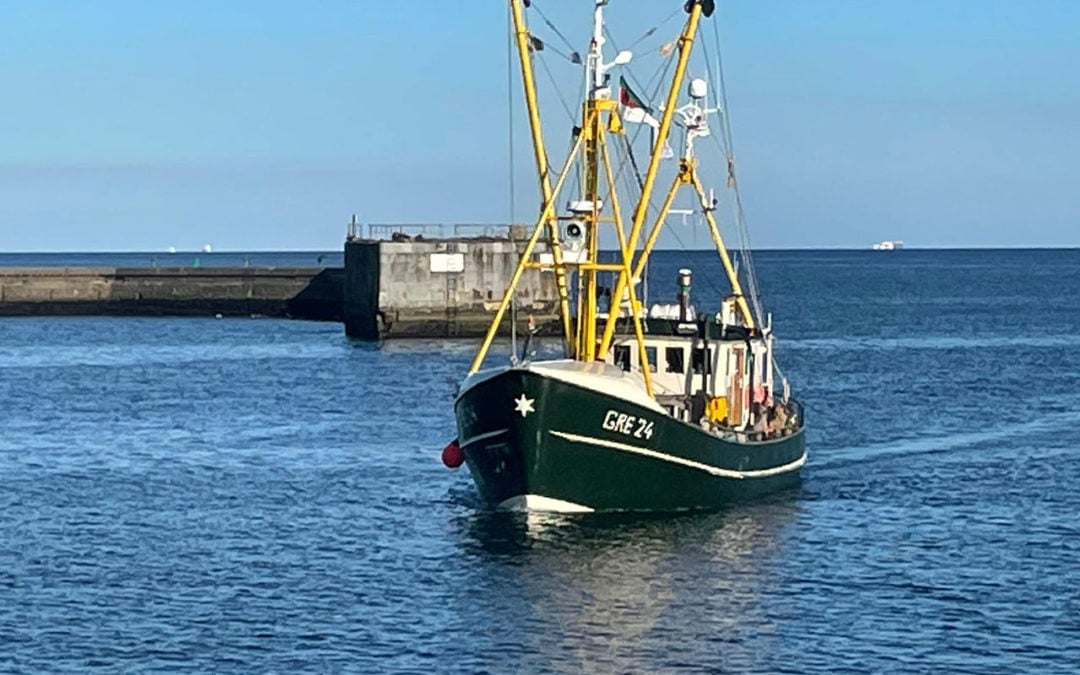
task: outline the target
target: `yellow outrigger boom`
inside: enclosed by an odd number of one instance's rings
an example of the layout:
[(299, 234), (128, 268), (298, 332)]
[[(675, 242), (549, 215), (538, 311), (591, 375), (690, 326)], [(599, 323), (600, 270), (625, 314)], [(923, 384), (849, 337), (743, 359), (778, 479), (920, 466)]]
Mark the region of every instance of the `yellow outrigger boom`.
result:
[[(520, 2), (511, 1), (510, 5), (514, 26), (516, 42), (526, 102), (529, 115), (530, 128), (541, 191), (542, 200), (545, 204), (552, 200), (553, 191), (551, 186), (547, 156), (541, 123), (529, 42), (529, 35), (524, 19)], [(573, 343), (572, 325), (570, 319), (569, 298), (566, 277), (566, 269), (563, 263), (561, 248), (553, 244), (558, 241), (558, 224), (553, 212), (551, 217), (547, 220), (549, 245), (553, 258), (561, 316), (567, 350)], [(523, 256), (521, 260), (529, 260)]]
[[(563, 168), (552, 187), (541, 125), (530, 46), (532, 40), (525, 22), (522, 0), (509, 0), (542, 198), (543, 207), (494, 318), (472, 362), (469, 373), (480, 369), (513, 297), (515, 289), (526, 269), (554, 270), (567, 356), (580, 361), (603, 359), (611, 347), (620, 312), (621, 299), (626, 296), (641, 363), (647, 363), (642, 319), (644, 311), (635, 289), (635, 281), (640, 278), (680, 186), (691, 184), (702, 204), (712, 237), (748, 328), (756, 325), (696, 170), (696, 161), (690, 152), (680, 159), (679, 169), (640, 253), (637, 252), (664, 149), (671, 132), (679, 92), (683, 85), (692, 48), (702, 16), (702, 0), (693, 0), (688, 7), (688, 17), (678, 40), (678, 57), (644, 181), (628, 233), (625, 228), (615, 189), (615, 177), (606, 139), (607, 134), (624, 134), (618, 101), (612, 100), (605, 73), (611, 66), (624, 64), (632, 57), (628, 52), (620, 53), (613, 63), (603, 63), (602, 2), (596, 2), (592, 44), (586, 60), (587, 83), (591, 92), (583, 105), (582, 122)], [(566, 260), (560, 239), (556, 200), (580, 153), (583, 169), (583, 199), (571, 203), (573, 215), (562, 220), (574, 219), (584, 225), (583, 259)], [(598, 335), (598, 273), (604, 271), (618, 272), (602, 335)], [(599, 263), (600, 223), (612, 223), (619, 244), (619, 262)], [(578, 271), (577, 315), (572, 321), (567, 277), (570, 267)], [(544, 232), (551, 262), (533, 262), (534, 251)], [(612, 217), (602, 217), (601, 180), (605, 181)], [(641, 370), (647, 391), (652, 395), (652, 384), (648, 367)]]

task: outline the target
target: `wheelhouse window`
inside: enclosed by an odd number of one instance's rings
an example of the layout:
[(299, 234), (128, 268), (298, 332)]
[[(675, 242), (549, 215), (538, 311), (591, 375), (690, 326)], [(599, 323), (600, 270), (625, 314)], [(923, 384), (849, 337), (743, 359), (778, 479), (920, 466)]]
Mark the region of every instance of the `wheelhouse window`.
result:
[(685, 368), (684, 349), (680, 347), (667, 347), (665, 350), (666, 372), (671, 373), (685, 373)]
[(631, 371), (631, 351), (629, 345), (616, 345), (614, 348), (614, 364), (625, 371)]
[(711, 363), (712, 349), (708, 349), (708, 358), (704, 348), (694, 348), (692, 356), (692, 370), (694, 374), (707, 374), (711, 373)]
[(658, 356), (656, 347), (645, 346), (645, 351), (649, 366), (649, 370), (654, 373), (657, 372), (657, 360)]

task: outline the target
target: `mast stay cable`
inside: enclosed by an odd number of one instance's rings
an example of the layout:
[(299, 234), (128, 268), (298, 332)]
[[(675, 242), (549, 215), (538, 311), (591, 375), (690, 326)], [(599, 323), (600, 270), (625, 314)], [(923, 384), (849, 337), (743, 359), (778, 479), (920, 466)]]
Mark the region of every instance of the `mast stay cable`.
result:
[(716, 51), (716, 69), (714, 74), (706, 42), (702, 40), (702, 47), (705, 53), (706, 67), (711, 87), (720, 92), (720, 113), (722, 121), (722, 143), (713, 135), (712, 139), (726, 159), (728, 168), (728, 185), (732, 195), (733, 218), (740, 241), (740, 248), (745, 263), (747, 283), (751, 302), (757, 317), (758, 323), (763, 325), (764, 315), (760, 297), (760, 290), (752, 254), (749, 231), (746, 221), (735, 171), (733, 139), (723, 67), (718, 21), (713, 21), (713, 35)]
[[(508, 107), (508, 199), (509, 215), (508, 222), (512, 226), (515, 220), (515, 183), (514, 102), (515, 97), (513, 82), (514, 62), (513, 53), (514, 46), (512, 9), (508, 4), (507, 13), (507, 85)], [(511, 303), (511, 364), (517, 357), (517, 337), (516, 294)]]
[[(531, 33), (530, 45), (536, 58), (540, 63), (572, 125), (576, 122), (576, 117), (542, 52), (549, 50), (575, 64), (581, 63), (580, 55), (565, 35), (541, 9), (538, 2), (534, 1), (525, 4), (526, 9), (534, 9), (542, 21), (562, 42), (571, 54), (565, 54)], [(627, 189), (627, 194), (640, 196), (644, 186), (642, 173), (633, 151), (633, 145), (638, 139), (645, 125), (638, 125), (632, 133), (623, 134), (623, 143), (612, 146), (617, 157), (616, 180), (623, 182)], [(627, 79), (651, 100), (656, 98), (674, 62), (673, 51), (666, 52), (663, 48), (656, 50), (662, 55), (662, 61), (643, 85), (628, 66), (623, 71)], [(629, 45), (635, 47), (653, 35), (683, 10), (680, 6)], [(651, 196), (646, 205), (648, 214), (654, 218), (658, 216), (659, 208), (655, 201), (655, 196)], [(677, 230), (668, 228), (681, 250), (690, 250)], [(705, 275), (701, 278), (711, 290), (719, 294), (723, 292), (716, 282)], [(616, 40), (608, 27), (604, 26), (604, 35), (616, 51), (620, 51)], [(756, 300), (756, 286), (753, 281), (749, 283)], [(744, 257), (750, 262), (744, 246)], [(611, 302), (618, 302), (617, 298), (611, 298)], [(572, 180), (581, 178), (575, 175)], [(629, 165), (632, 171), (626, 170)]]

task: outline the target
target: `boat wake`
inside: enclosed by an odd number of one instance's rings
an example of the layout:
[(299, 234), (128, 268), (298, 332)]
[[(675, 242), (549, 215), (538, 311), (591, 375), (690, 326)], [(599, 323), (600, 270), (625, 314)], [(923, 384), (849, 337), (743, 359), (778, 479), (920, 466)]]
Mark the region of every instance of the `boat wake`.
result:
[(869, 350), (878, 351), (908, 349), (921, 350), (995, 348), (1021, 347), (1030, 348), (1080, 347), (1080, 335), (1062, 334), (1061, 335), (993, 337), (922, 336), (891, 339), (887, 338), (859, 337), (785, 340), (784, 347), (793, 350), (837, 350), (852, 351)]
[[(1080, 423), (1080, 410), (1071, 410), (1055, 413), (1049, 413), (1029, 422), (1016, 424), (979, 431), (898, 440), (890, 443), (861, 446), (835, 448), (822, 453), (811, 453), (811, 464), (815, 470), (839, 468), (856, 464), (917, 455), (978, 448), (990, 443), (998, 443), (1022, 437), (1036, 436), (1049, 439), (1062, 436), (1061, 432), (1076, 428)], [(1047, 450), (1058, 447), (1053, 443), (1046, 443)]]

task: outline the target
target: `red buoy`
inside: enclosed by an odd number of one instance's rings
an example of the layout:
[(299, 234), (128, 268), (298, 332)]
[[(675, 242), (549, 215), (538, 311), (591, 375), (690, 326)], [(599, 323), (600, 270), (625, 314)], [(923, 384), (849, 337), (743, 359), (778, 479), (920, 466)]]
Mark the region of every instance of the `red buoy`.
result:
[(456, 438), (443, 448), (441, 455), (442, 460), (445, 466), (452, 469), (458, 469), (464, 462), (464, 455)]

